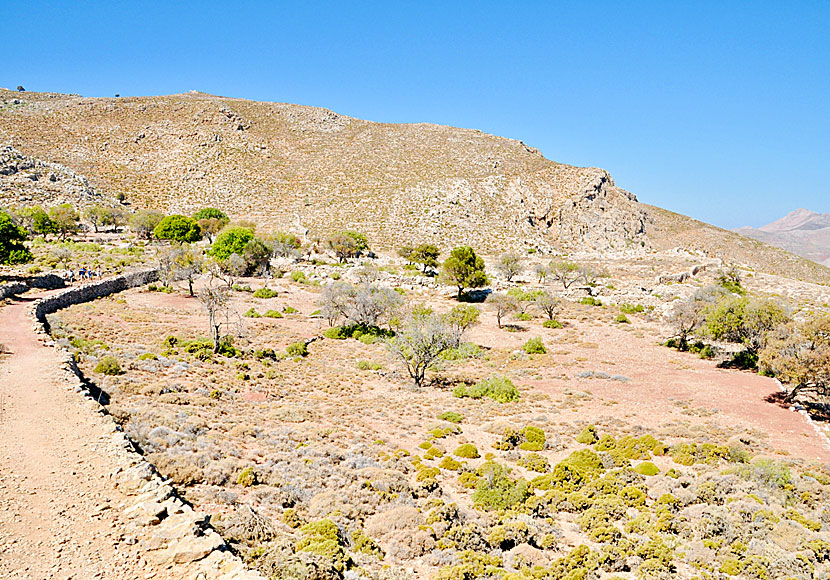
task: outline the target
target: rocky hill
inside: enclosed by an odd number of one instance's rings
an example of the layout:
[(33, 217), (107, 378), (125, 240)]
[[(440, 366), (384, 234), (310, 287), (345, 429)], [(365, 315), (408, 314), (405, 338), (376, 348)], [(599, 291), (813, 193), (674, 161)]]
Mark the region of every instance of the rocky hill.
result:
[(524, 143), (471, 130), (428, 124), (384, 124), (354, 119), (324, 109), (280, 103), (257, 102), (195, 93), (157, 97), (95, 98), (47, 93), (0, 91), (0, 205), (69, 201), (82, 205), (96, 199), (111, 200), (122, 193), (133, 208), (150, 207), (169, 212), (190, 212), (207, 205), (220, 207), (234, 217), (253, 219), (264, 229), (306, 230), (311, 238), (348, 226), (366, 233), (376, 248), (389, 248), (426, 239), (446, 248), (465, 242), (486, 253), (512, 249), (621, 251), (636, 252), (684, 247), (760, 269), (812, 280), (827, 280), (830, 272), (787, 254), (682, 216), (640, 204), (632, 194), (616, 186), (610, 175), (602, 169), (576, 167), (551, 161)]
[(759, 228), (746, 227), (735, 230), (740, 234), (789, 251), (830, 267), (830, 213), (819, 213), (804, 209), (797, 209), (780, 219)]

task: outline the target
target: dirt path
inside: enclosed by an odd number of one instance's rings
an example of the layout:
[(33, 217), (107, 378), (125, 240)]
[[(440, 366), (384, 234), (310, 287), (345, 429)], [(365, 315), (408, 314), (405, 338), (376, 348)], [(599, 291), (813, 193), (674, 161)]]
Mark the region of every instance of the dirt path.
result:
[(105, 419), (85, 408), (83, 397), (67, 389), (56, 350), (40, 342), (27, 315), (33, 300), (29, 297), (0, 308), (0, 340), (12, 354), (0, 355), (0, 578), (64, 579), (121, 578), (191, 578), (196, 575), (189, 565), (161, 566), (151, 561), (140, 541), (141, 530), (121, 513), (129, 498), (116, 487), (110, 477), (117, 465), (104, 443), (113, 434), (106, 428)]

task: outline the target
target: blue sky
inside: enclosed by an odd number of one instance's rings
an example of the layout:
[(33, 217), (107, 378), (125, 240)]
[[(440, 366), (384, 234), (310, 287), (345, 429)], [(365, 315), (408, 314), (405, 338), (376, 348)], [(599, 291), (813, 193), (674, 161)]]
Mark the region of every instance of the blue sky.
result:
[(602, 167), (642, 200), (722, 226), (763, 225), (798, 207), (830, 212), (830, 105), (829, 2), (438, 2), (117, 2), (0, 1), (0, 49), (5, 56), (0, 71), (0, 86), (95, 96), (169, 94), (192, 89), (229, 96), (321, 106), (352, 116), (384, 122), (431, 122), (473, 128), (527, 142), (558, 162)]

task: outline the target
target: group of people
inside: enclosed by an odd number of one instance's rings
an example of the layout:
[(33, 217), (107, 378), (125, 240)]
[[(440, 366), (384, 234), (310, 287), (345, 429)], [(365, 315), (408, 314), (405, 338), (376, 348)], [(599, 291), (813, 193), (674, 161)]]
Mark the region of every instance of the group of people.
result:
[(87, 266), (83, 266), (78, 270), (77, 274), (71, 269), (67, 270), (64, 276), (67, 282), (73, 283), (77, 280), (84, 281), (92, 280), (101, 278), (103, 274), (100, 269), (97, 270)]

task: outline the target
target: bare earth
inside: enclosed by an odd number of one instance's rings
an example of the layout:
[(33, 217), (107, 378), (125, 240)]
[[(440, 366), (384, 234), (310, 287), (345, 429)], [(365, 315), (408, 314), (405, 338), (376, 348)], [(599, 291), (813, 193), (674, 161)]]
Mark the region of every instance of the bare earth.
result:
[(62, 376), (56, 351), (40, 342), (27, 315), (32, 303), (31, 299), (17, 301), (0, 309), (0, 340), (12, 354), (0, 355), (0, 577), (41, 579), (136, 578), (182, 578), (195, 576), (187, 566), (160, 567), (142, 556), (145, 551), (137, 539), (138, 531), (121, 513), (128, 497), (116, 488), (110, 477), (117, 466), (103, 445), (108, 433), (101, 418), (87, 409), (81, 396), (68, 390)]

